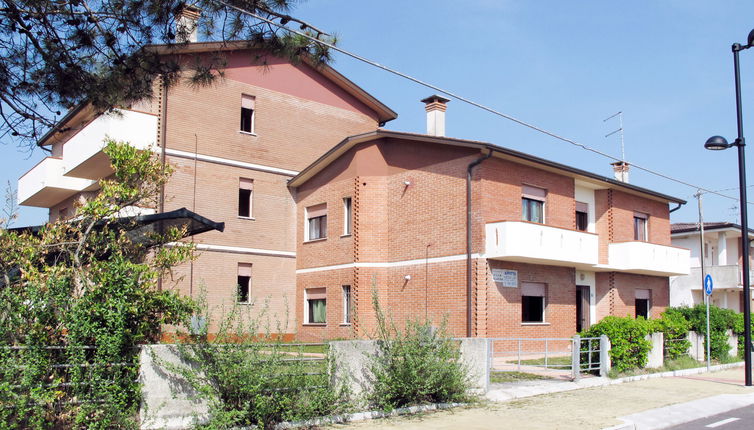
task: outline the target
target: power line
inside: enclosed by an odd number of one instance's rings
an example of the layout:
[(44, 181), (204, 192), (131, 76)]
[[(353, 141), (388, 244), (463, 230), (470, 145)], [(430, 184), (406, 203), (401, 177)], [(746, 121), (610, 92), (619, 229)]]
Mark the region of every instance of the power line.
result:
[[(243, 14), (251, 16), (279, 28), (298, 35), (355, 59), (441, 93), (501, 117), (538, 132), (617, 162), (625, 161), (573, 140), (524, 121), (462, 96), (376, 62), (346, 50), (302, 32), (238, 7), (229, 4), (222, 0), (212, 0), (217, 3)], [(711, 194), (737, 201), (738, 198), (707, 189), (642, 166), (626, 162), (635, 168), (665, 179)]]

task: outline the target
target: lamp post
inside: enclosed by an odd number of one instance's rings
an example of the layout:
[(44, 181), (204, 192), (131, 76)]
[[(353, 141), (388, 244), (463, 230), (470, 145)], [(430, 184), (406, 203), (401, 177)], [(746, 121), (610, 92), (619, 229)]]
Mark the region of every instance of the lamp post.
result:
[(706, 149), (715, 150), (721, 150), (736, 146), (738, 150), (740, 201), (741, 227), (742, 268), (743, 292), (744, 334), (745, 386), (752, 386), (751, 335), (751, 301), (749, 271), (749, 250), (746, 189), (745, 156), (744, 150), (745, 146), (745, 141), (743, 133), (743, 124), (741, 100), (740, 68), (739, 63), (739, 52), (754, 46), (754, 29), (748, 34), (747, 45), (743, 46), (737, 42), (732, 45), (732, 50), (734, 58), (734, 65), (737, 121), (737, 137), (733, 143), (728, 143), (726, 139), (720, 136), (714, 136), (708, 139), (704, 145)]

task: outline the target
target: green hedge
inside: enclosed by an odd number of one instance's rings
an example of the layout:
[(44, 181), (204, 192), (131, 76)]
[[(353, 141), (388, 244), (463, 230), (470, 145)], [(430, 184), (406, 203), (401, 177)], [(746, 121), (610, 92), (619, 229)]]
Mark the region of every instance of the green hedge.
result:
[[(712, 359), (724, 361), (729, 358), (730, 346), (728, 342), (729, 337), (726, 331), (730, 329), (735, 331), (735, 325), (737, 318), (737, 313), (729, 309), (723, 309), (710, 304), (710, 355)], [(701, 334), (706, 334), (706, 305), (700, 304), (693, 307), (680, 307), (670, 308), (665, 312), (677, 313), (683, 316), (690, 324), (690, 329)], [(741, 318), (741, 331), (743, 331), (743, 323)], [(705, 351), (706, 349), (706, 335), (705, 337)]]
[(611, 344), (610, 356), (613, 368), (620, 372), (634, 368), (640, 368), (646, 366), (648, 353), (651, 348), (651, 342), (644, 338), (654, 330), (654, 323), (641, 318), (607, 316), (598, 323), (592, 326), (588, 330), (581, 333), (581, 337), (598, 337), (605, 334), (610, 340)]

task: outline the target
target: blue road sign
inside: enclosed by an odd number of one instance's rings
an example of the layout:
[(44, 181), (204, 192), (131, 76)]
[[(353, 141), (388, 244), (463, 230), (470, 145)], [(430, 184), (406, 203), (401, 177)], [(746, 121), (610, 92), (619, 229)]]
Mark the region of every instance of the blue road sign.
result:
[(711, 295), (713, 290), (713, 282), (712, 278), (710, 274), (707, 274), (704, 280), (704, 288), (705, 292), (707, 295)]

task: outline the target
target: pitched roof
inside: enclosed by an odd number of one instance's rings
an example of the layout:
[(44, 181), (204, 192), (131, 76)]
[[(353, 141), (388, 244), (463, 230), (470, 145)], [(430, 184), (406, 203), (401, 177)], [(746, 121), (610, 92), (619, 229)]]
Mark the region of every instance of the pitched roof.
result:
[[(704, 230), (709, 231), (729, 229), (741, 231), (741, 225), (729, 222), (704, 222)], [(699, 231), (699, 223), (671, 223), (671, 234), (679, 234)], [(754, 234), (754, 229), (748, 229), (750, 234)]]
[(383, 129), (378, 129), (371, 132), (348, 137), (342, 141), (304, 169), (289, 181), (289, 187), (298, 187), (307, 181), (355, 145), (384, 138), (393, 138), (420, 142), (467, 147), (491, 152), (495, 156), (535, 165), (540, 168), (548, 170), (567, 173), (572, 177), (604, 185), (608, 188), (616, 188), (634, 194), (648, 195), (658, 200), (680, 204), (686, 204), (685, 200), (619, 181), (614, 179), (521, 152), (493, 144), (484, 142), (414, 133), (392, 131)]
[[(304, 62), (369, 108), (375, 112), (381, 125), (397, 118), (398, 114), (383, 103), (330, 66), (323, 64), (316, 66), (312, 60), (302, 57)], [(234, 41), (232, 42), (200, 42), (184, 44), (166, 45), (148, 45), (143, 48), (147, 50), (152, 50), (161, 55), (194, 54), (209, 52), (228, 52), (255, 49), (250, 41)], [(37, 142), (37, 146), (45, 146), (50, 138), (57, 130), (80, 114), (87, 115), (95, 115), (88, 102), (82, 102), (67, 112), (54, 127), (47, 131)]]

